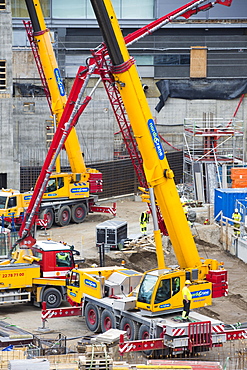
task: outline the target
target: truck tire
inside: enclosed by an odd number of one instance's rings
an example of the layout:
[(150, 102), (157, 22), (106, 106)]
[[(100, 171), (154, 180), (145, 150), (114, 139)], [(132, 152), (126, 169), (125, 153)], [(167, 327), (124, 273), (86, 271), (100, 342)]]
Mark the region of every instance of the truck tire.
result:
[(101, 331), (100, 324), (100, 312), (98, 307), (92, 304), (88, 303), (85, 308), (85, 318), (86, 324), (89, 330), (95, 333), (97, 333)]
[(73, 206), (72, 205), (71, 217), (73, 222), (78, 224), (79, 223), (83, 222), (87, 214), (87, 209), (84, 203), (79, 203), (81, 204), (77, 204)]
[(102, 312), (101, 319), (101, 326), (102, 332), (105, 332), (110, 329), (115, 329), (116, 327), (116, 321), (114, 316), (112, 312), (106, 309)]
[(138, 327), (136, 322), (128, 318), (125, 317), (121, 319), (120, 326), (120, 330), (123, 330), (127, 332), (127, 336), (128, 340), (136, 340), (137, 338), (138, 331)]
[(66, 226), (70, 223), (71, 217), (71, 210), (68, 206), (64, 206), (60, 208), (58, 212), (57, 223), (58, 225), (64, 227), (62, 226)]
[(60, 305), (62, 301), (62, 296), (59, 290), (58, 290), (54, 288), (49, 288), (44, 291), (42, 302), (43, 301), (47, 302), (46, 303), (47, 308), (58, 308)]
[(52, 208), (45, 208), (45, 209), (41, 211), (40, 216), (41, 219), (43, 219), (45, 214), (46, 214), (47, 220), (48, 221), (47, 226), (46, 228), (49, 229), (51, 228), (54, 222), (54, 212)]
[[(138, 338), (140, 340), (144, 340), (149, 339), (149, 330), (150, 330), (148, 326), (144, 324), (142, 324), (139, 329)], [(153, 350), (146, 350), (148, 351), (143, 351), (143, 354), (148, 357), (149, 357), (153, 354)]]

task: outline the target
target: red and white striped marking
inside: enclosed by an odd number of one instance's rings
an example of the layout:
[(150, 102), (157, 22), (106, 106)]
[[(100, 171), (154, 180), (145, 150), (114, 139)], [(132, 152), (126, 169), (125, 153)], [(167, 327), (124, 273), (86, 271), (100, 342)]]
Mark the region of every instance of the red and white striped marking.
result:
[(224, 325), (222, 324), (220, 325), (212, 325), (212, 332), (215, 333), (220, 333), (224, 332)]
[(37, 225), (43, 227), (45, 227), (46, 228), (48, 224), (48, 220), (46, 219), (37, 219), (36, 222)]
[(42, 320), (45, 320), (53, 317), (55, 313), (53, 312), (55, 311), (50, 310), (46, 310), (44, 313), (42, 310), (41, 316)]
[(245, 339), (247, 339), (247, 330), (244, 330), (242, 333), (242, 337)]
[(124, 346), (120, 348), (120, 352), (123, 353), (127, 353), (131, 351), (133, 347), (133, 346), (132, 342), (131, 344), (125, 343), (125, 344)]
[(185, 328), (176, 328), (172, 330), (172, 335), (174, 336), (178, 336), (185, 335)]
[(81, 316), (82, 312), (82, 307), (80, 306), (77, 306), (73, 307), (64, 308), (50, 309), (42, 309), (41, 316), (41, 317), (43, 321), (51, 318), (55, 318), (73, 316)]
[(247, 339), (247, 329), (235, 329), (237, 330), (227, 331), (226, 332), (226, 339), (228, 340), (232, 340)]

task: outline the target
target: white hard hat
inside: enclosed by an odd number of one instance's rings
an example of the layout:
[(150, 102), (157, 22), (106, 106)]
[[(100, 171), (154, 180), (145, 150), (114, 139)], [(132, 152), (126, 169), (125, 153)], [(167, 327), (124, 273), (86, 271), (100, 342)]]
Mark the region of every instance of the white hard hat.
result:
[(238, 211), (237, 207), (236, 209), (235, 207), (235, 213), (239, 212)]

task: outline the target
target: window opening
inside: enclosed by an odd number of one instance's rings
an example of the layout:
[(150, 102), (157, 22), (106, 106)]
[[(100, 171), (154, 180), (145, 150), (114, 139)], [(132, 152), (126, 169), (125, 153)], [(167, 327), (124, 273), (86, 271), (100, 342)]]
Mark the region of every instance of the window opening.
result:
[(24, 103), (23, 104), (23, 112), (28, 113), (35, 113), (35, 103), (33, 102), (26, 102)]
[(0, 60), (0, 90), (6, 89), (6, 61), (4, 60)]
[(154, 65), (189, 65), (190, 63), (190, 55), (188, 54), (164, 54), (162, 55), (154, 55)]
[(0, 0), (0, 10), (2, 10), (6, 9), (6, 1), (4, 0)]

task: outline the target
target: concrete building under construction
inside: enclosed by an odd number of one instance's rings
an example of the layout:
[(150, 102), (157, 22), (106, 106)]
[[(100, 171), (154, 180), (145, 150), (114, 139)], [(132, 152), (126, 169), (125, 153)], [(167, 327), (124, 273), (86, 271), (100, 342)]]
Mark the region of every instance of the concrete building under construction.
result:
[[(238, 105), (240, 96), (246, 93), (247, 61), (247, 23), (246, 19), (247, 5), (244, 0), (233, 1), (231, 8), (218, 3), (213, 9), (193, 15), (188, 19), (180, 17), (167, 24), (156, 32), (130, 46), (130, 53), (135, 57), (149, 103), (156, 121), (166, 151), (174, 153), (184, 148), (184, 126), (185, 118), (190, 120), (196, 118), (203, 120), (206, 114), (229, 123)], [(53, 129), (50, 113), (23, 24), (23, 19), (27, 21), (28, 17), (24, 0), (18, 1), (3, 0), (0, 4), (0, 45), (1, 77), (0, 94), (2, 134), (2, 161), (0, 179), (1, 187), (21, 188), (24, 180), (19, 169), (39, 167), (43, 164), (50, 135)], [(54, 42), (54, 47), (66, 90), (69, 91), (78, 67), (86, 62), (92, 48), (97, 47), (103, 40), (88, 1), (74, 8), (66, 1), (59, 2), (59, 7), (54, 0), (42, 1), (43, 11)], [(118, 128), (103, 86), (99, 86), (90, 103), (77, 125), (77, 132), (83, 149), (86, 164), (112, 161), (117, 158), (125, 158), (121, 140), (117, 134)], [(174, 10), (174, 4), (160, 0), (145, 0), (145, 6), (140, 2), (123, 2), (116, 9), (120, 24), (125, 35)], [(234, 119), (246, 122), (246, 100), (242, 99)], [(68, 165), (65, 153), (62, 154), (62, 166)], [(183, 6), (186, 1), (180, 0), (175, 3), (177, 7)], [(94, 85), (95, 79), (91, 80), (88, 90)]]

